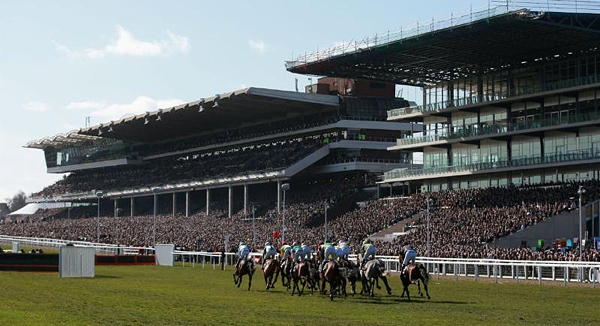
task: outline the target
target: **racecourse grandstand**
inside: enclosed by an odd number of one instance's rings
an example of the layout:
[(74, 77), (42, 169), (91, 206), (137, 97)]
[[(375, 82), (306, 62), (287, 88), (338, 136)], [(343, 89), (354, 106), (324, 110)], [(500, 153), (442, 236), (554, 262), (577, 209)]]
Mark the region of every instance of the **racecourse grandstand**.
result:
[(322, 179), (330, 175), (359, 173), (376, 174), (392, 168), (413, 166), (412, 154), (394, 155), (386, 150), (396, 138), (409, 132), (410, 124), (386, 121), (386, 111), (407, 101), (391, 96), (355, 96), (329, 92), (315, 93), (304, 93), (255, 88), (249, 88), (166, 109), (160, 110), (30, 142), (26, 147), (43, 149), (49, 173), (70, 173), (65, 178), (33, 195), (30, 201), (37, 202), (57, 201), (78, 203), (99, 202), (105, 207), (113, 207), (115, 214), (121, 211), (133, 216), (146, 208), (144, 198), (152, 198), (156, 195), (170, 200), (173, 214), (180, 212), (191, 215), (190, 206), (195, 207), (195, 202), (201, 191), (206, 213), (210, 212), (212, 202), (226, 202), (227, 216), (236, 214), (234, 203), (242, 198), (243, 211), (248, 212), (248, 205), (263, 188), (257, 185), (271, 184), (273, 197), (279, 210), (282, 204), (282, 184), (298, 179)]
[[(70, 173), (62, 180), (33, 195), (29, 202), (67, 202), (73, 205), (59, 210), (35, 212), (26, 223), (0, 224), (0, 233), (70, 239), (96, 239), (106, 242), (146, 246), (159, 242), (197, 249), (231, 250), (223, 240), (233, 243), (243, 240), (258, 246), (280, 231), (287, 241), (304, 241), (313, 245), (324, 238), (348, 239), (355, 251), (366, 237), (376, 239), (381, 253), (398, 255), (400, 247), (410, 244), (422, 254), (440, 257), (568, 260), (579, 259), (578, 248), (587, 260), (600, 260), (596, 249), (600, 235), (599, 204), (600, 122), (598, 118), (600, 14), (555, 12), (499, 7), (423, 28), (308, 55), (286, 63), (289, 72), (323, 76), (303, 93), (257, 88), (250, 88), (30, 142), (27, 146), (44, 150), (48, 173)], [(395, 84), (419, 87), (423, 96), (421, 105), (395, 97)], [(151, 216), (157, 215), (155, 229)]]

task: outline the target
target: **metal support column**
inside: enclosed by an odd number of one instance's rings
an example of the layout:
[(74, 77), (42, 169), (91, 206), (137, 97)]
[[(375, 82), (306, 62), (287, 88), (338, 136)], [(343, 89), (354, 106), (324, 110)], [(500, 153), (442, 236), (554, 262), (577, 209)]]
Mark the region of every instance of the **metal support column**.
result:
[(246, 184), (245, 183), (243, 187), (244, 191), (244, 214), (247, 215), (248, 213), (248, 185)]
[(135, 201), (134, 197), (131, 197), (130, 200), (130, 216), (133, 217), (135, 212)]
[(206, 215), (208, 216), (210, 212), (210, 189), (207, 188), (206, 191)]
[(176, 196), (177, 198), (175, 191), (172, 195), (172, 216), (174, 217), (176, 214), (177, 207), (176, 206)]
[(185, 196), (185, 216), (188, 217), (189, 217), (189, 191), (186, 191)]
[(115, 218), (118, 217), (118, 200), (116, 197), (114, 200), (114, 216)]
[(230, 217), (232, 216), (233, 206), (233, 188), (230, 184), (230, 186), (228, 186), (228, 217)]
[(277, 212), (280, 213), (281, 211), (281, 182), (282, 181), (278, 180), (276, 185), (277, 187)]

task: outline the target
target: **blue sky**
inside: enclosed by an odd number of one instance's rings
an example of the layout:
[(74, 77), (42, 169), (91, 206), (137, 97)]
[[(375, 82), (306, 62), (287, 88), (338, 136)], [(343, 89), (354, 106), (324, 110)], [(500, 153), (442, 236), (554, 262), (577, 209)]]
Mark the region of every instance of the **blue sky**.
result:
[(21, 148), (27, 141), (83, 127), (86, 116), (90, 116), (93, 124), (120, 117), (128, 113), (137, 113), (251, 86), (293, 90), (295, 77), (303, 88), (308, 78), (285, 72), (284, 61), (298, 54), (328, 47), (338, 42), (357, 40), (370, 35), (447, 17), (466, 13), (471, 9), (486, 9), (489, 1), (433, 0), (410, 1), (177, 1), (0, 1), (0, 95), (2, 116), (0, 123), (0, 201), (20, 190), (31, 193), (60, 178), (45, 172), (42, 151)]

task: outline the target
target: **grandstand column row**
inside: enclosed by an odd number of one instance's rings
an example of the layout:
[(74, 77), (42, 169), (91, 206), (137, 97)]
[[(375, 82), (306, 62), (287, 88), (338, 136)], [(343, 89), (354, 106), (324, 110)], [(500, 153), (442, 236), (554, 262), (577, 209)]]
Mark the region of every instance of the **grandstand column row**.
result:
[[(114, 210), (113, 208), (114, 217), (119, 217), (119, 199), (129, 198), (130, 204), (130, 215), (131, 217), (135, 216), (135, 197), (147, 197), (142, 195), (142, 196), (123, 197), (113, 198)], [(232, 217), (234, 212), (234, 189), (235, 185), (228, 185), (227, 188), (228, 193), (227, 195), (228, 217)], [(243, 184), (243, 211), (245, 215), (249, 213), (249, 184)], [(277, 193), (277, 209), (280, 213), (282, 206), (285, 210), (285, 203), (282, 204), (282, 200), (286, 200), (282, 196), (282, 184), (281, 180), (276, 181)], [(211, 188), (203, 189), (201, 190), (206, 192), (205, 212), (208, 216), (210, 213), (211, 207), (210, 203), (211, 199)], [(178, 210), (177, 199), (177, 192), (171, 192), (172, 198), (171, 200), (172, 208), (171, 212), (173, 217), (176, 215)], [(191, 202), (190, 197), (190, 191), (185, 191), (185, 216), (190, 217), (190, 206)], [(156, 198), (156, 203), (153, 205), (158, 205), (158, 196), (166, 194), (164, 193), (158, 193), (151, 196)]]

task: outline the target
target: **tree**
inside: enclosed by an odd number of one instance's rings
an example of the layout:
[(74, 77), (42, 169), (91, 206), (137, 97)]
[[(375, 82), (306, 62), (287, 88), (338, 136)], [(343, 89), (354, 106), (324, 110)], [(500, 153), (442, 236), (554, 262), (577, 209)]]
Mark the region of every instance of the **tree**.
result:
[(11, 212), (13, 212), (25, 206), (27, 197), (23, 191), (19, 191), (18, 193), (14, 195), (11, 199), (7, 199), (7, 203)]

